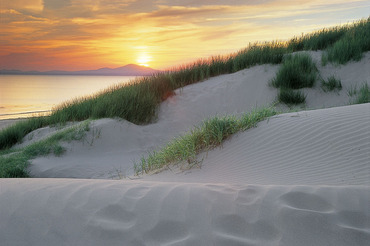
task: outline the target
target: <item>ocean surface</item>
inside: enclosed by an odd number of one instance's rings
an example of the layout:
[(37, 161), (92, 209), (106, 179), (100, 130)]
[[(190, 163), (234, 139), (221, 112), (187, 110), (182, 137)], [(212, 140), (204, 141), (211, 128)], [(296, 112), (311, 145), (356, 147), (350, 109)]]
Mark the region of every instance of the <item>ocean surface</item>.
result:
[(135, 78), (135, 76), (77, 76), (57, 75), (53, 76), (45, 75), (0, 75), (0, 119), (9, 119), (29, 117), (49, 113), (56, 106), (64, 102), (80, 97), (92, 95), (112, 86), (119, 84), (126, 83)]

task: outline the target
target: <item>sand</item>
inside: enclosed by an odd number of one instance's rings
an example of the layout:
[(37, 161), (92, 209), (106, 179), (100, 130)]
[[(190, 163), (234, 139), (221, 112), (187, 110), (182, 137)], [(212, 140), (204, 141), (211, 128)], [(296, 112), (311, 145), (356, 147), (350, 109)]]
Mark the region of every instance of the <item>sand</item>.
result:
[[(368, 245), (370, 235), (370, 104), (353, 105), (347, 106), (352, 99), (347, 94), (348, 89), (365, 81), (370, 85), (370, 51), (361, 61), (339, 66), (330, 65), (318, 68), (322, 77), (335, 75), (342, 80), (343, 91), (325, 93), (318, 87), (304, 90), (307, 95), (307, 109), (279, 115), (259, 123), (257, 127), (231, 137), (221, 147), (198, 155), (199, 160), (203, 159), (200, 167), (187, 170), (178, 165), (157, 174), (133, 176), (133, 162), (151, 150), (156, 150), (175, 137), (188, 131), (207, 117), (228, 114), (239, 114), (274, 102), (278, 90), (268, 87), (268, 81), (274, 77), (279, 66), (265, 65), (252, 67), (233, 74), (220, 76), (177, 90), (175, 96), (162, 103), (156, 123), (144, 126), (138, 126), (123, 120), (115, 119), (103, 119), (92, 122), (91, 130), (84, 140), (64, 144), (68, 151), (61, 157), (48, 156), (34, 159), (29, 169), (33, 179), (0, 179), (0, 238), (3, 245), (292, 245)], [(22, 146), (48, 136), (58, 129), (43, 128), (26, 137)], [(319, 61), (321, 52), (310, 52), (314, 59)]]

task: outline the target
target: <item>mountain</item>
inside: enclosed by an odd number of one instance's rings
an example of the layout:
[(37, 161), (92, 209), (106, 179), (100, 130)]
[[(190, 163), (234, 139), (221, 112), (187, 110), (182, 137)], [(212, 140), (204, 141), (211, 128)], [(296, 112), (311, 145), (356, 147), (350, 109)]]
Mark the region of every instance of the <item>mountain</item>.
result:
[(68, 71), (55, 70), (51, 71), (42, 72), (38, 71), (32, 71), (10, 70), (0, 70), (0, 74), (9, 75), (93, 75), (98, 76), (96, 75), (103, 76), (145, 76), (154, 74), (160, 72), (160, 70), (156, 70), (148, 67), (132, 64), (128, 64), (128, 65), (116, 68), (102, 68), (95, 70)]

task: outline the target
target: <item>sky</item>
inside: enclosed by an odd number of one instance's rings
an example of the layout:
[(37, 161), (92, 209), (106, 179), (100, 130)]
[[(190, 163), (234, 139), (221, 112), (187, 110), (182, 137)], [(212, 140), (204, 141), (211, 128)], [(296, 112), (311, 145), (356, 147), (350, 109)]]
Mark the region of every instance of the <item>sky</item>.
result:
[(248, 46), (248, 44), (258, 41), (286, 40), (296, 36), (326, 27), (350, 23), (370, 16), (370, 0), (300, 0), (294, 1), (280, 0), (114, 0), (0, 0), (0, 69), (36, 70), (40, 71), (57, 70), (67, 70), (71, 71), (107, 67), (113, 68), (131, 64), (138, 64), (158, 69), (165, 69), (215, 55), (230, 54)]

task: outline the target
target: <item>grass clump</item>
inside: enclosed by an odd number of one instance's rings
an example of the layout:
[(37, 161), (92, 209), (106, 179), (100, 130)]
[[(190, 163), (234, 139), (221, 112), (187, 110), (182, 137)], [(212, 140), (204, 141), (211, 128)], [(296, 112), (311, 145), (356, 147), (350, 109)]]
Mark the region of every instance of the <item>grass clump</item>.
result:
[(198, 164), (197, 155), (203, 151), (209, 150), (221, 145), (223, 141), (236, 132), (243, 131), (257, 125), (257, 123), (278, 113), (276, 111), (270, 108), (259, 110), (246, 114), (242, 118), (237, 118), (233, 116), (225, 117), (217, 117), (206, 120), (200, 126), (195, 128), (185, 135), (176, 138), (164, 147), (163, 149), (149, 153), (147, 157), (141, 158), (140, 162), (134, 164), (135, 174), (143, 173), (147, 173), (151, 171), (160, 169), (171, 164), (186, 162), (190, 167), (193, 165)]
[(357, 93), (357, 98), (355, 102), (356, 104), (369, 103), (370, 101), (370, 90), (369, 85), (365, 82), (361, 87), (359, 90), (358, 95)]
[(351, 104), (356, 104), (369, 103), (370, 101), (370, 90), (369, 86), (367, 82), (364, 82), (360, 88), (358, 90), (357, 86), (351, 86), (348, 91), (347, 93), (349, 97), (355, 97), (355, 99), (350, 101)]
[(306, 97), (302, 91), (298, 90), (293, 90), (289, 88), (282, 88), (279, 90), (278, 97), (279, 102), (281, 102), (287, 104), (287, 105), (300, 104), (305, 102)]
[(308, 54), (298, 54), (292, 55), (290, 54), (285, 57), (282, 65), (278, 71), (275, 78), (269, 83), (274, 87), (279, 88), (278, 97), (278, 101), (289, 105), (294, 104), (300, 104), (305, 102), (306, 96), (300, 91), (296, 90), (307, 87), (313, 87), (317, 78), (318, 69), (317, 69), (315, 64), (312, 59)]
[(283, 88), (298, 89), (308, 87), (313, 87), (315, 82), (317, 78), (317, 73), (318, 71), (315, 64), (312, 59), (308, 54), (297, 54), (293, 55), (288, 55), (285, 57), (282, 65), (278, 71), (276, 77), (271, 81), (271, 85), (277, 88)]
[(356, 98), (353, 103), (355, 104), (359, 104), (368, 103), (370, 102), (370, 90), (369, 86), (365, 81), (360, 88), (353, 93), (353, 95), (356, 95)]
[(342, 85), (340, 79), (338, 79), (333, 75), (329, 77), (328, 78), (326, 81), (323, 79), (322, 78), (321, 84), (321, 88), (326, 92), (335, 90), (339, 90), (338, 91), (342, 89)]
[(22, 178), (29, 177), (27, 170), (28, 165), (30, 160), (39, 156), (44, 156), (52, 153), (57, 156), (61, 155), (66, 151), (60, 144), (61, 141), (68, 141), (79, 140), (83, 139), (87, 131), (89, 131), (89, 122), (86, 122), (76, 127), (72, 127), (68, 129), (59, 132), (46, 139), (36, 142), (25, 147), (20, 149), (12, 149), (4, 150), (0, 152), (0, 178)]

